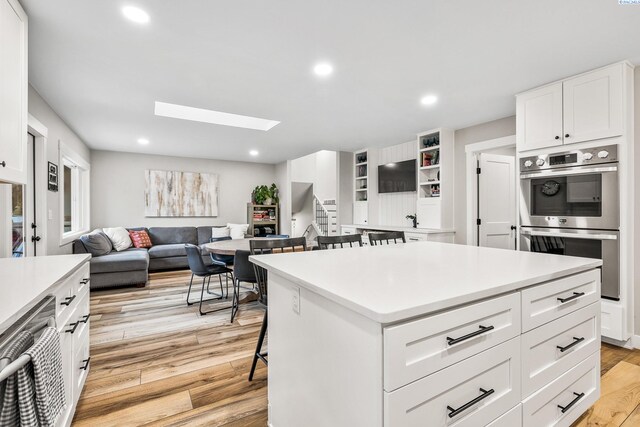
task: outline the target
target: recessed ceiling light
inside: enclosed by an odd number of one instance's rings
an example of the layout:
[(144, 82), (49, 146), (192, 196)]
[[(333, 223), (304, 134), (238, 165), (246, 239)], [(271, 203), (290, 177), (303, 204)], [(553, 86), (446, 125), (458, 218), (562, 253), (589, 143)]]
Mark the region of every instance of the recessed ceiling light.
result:
[(325, 77), (333, 73), (333, 67), (331, 64), (327, 63), (320, 63), (316, 65), (315, 64), (314, 70), (313, 68), (315, 74), (322, 77)]
[(140, 144), (143, 145), (147, 145), (149, 144), (149, 140), (145, 138), (140, 138), (136, 141)]
[(155, 115), (160, 116), (208, 123), (236, 127), (258, 130), (267, 131), (280, 123), (279, 121), (265, 119), (197, 108), (161, 102), (155, 102)]
[(424, 105), (431, 105), (435, 104), (438, 100), (437, 96), (433, 95), (427, 95), (422, 98), (420, 102)]
[(251, 156), (258, 156), (259, 154), (260, 153), (256, 150), (250, 150), (249, 153)]
[(149, 22), (150, 18), (148, 14), (143, 10), (137, 7), (133, 6), (126, 6), (121, 9), (125, 17), (134, 22), (143, 24)]

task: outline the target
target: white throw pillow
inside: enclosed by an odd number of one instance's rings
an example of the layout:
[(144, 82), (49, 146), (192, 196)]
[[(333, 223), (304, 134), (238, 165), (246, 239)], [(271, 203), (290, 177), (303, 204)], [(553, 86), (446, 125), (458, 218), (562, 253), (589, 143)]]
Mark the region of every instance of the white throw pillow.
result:
[(218, 238), (229, 237), (230, 235), (230, 228), (227, 226), (223, 227), (212, 227), (212, 233), (211, 237), (214, 238)]
[(116, 251), (122, 251), (127, 249), (132, 246), (132, 244), (129, 233), (124, 227), (116, 227), (112, 228), (104, 228), (103, 231), (111, 241), (113, 246)]
[(245, 238), (245, 235), (248, 229), (249, 224), (236, 224), (228, 223), (227, 226), (230, 230), (230, 237), (233, 239), (241, 239)]

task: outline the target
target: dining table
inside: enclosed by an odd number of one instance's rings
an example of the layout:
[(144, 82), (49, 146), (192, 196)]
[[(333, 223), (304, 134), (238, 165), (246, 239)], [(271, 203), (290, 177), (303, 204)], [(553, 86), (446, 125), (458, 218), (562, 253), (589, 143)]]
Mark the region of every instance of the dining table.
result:
[[(228, 255), (233, 256), (237, 250), (243, 250), (250, 251), (250, 240), (270, 240), (274, 238), (256, 237), (251, 238), (224, 240), (203, 244), (203, 249), (209, 253), (221, 255)], [(317, 246), (317, 242), (314, 240), (307, 240), (307, 245), (306, 249), (310, 250)]]

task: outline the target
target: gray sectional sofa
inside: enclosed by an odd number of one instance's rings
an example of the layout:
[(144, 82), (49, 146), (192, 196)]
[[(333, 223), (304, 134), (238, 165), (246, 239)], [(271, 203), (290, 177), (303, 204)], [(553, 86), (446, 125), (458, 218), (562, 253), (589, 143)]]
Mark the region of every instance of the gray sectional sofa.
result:
[[(188, 268), (187, 256), (184, 245), (188, 243), (201, 246), (210, 241), (212, 233), (212, 226), (202, 226), (198, 227), (171, 227), (129, 228), (129, 230), (147, 230), (153, 245), (150, 249), (136, 248), (130, 248), (120, 252), (112, 251), (106, 255), (92, 257), (90, 264), (90, 285), (92, 289), (108, 287), (136, 285), (143, 286), (148, 281), (148, 271), (156, 271)], [(89, 253), (82, 241), (79, 239), (73, 242), (73, 253)], [(210, 256), (205, 254), (202, 258), (207, 265), (211, 264)]]

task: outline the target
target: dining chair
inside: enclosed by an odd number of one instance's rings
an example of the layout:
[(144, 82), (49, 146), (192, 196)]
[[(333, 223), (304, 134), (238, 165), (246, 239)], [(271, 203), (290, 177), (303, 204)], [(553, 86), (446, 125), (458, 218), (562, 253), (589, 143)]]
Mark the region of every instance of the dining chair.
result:
[[(254, 270), (258, 285), (259, 295), (259, 300), (265, 307), (265, 311), (262, 324), (252, 362), (248, 381), (252, 381), (258, 359), (268, 365), (267, 357), (268, 353), (262, 351), (263, 342), (266, 334), (268, 321), (267, 284), (267, 269), (254, 264)], [(305, 237), (298, 237), (296, 238), (262, 239), (250, 241), (250, 249), (251, 255), (258, 255), (279, 253), (305, 251), (307, 245)]]
[(241, 283), (248, 283), (252, 284), (254, 288), (257, 284), (257, 280), (253, 266), (253, 264), (248, 259), (251, 253), (250, 251), (242, 250), (236, 250), (234, 258), (234, 269), (233, 282), (234, 290), (231, 319), (232, 323), (238, 310), (239, 306)]
[[(209, 253), (213, 264), (217, 264), (222, 265), (226, 267), (233, 265), (234, 259), (234, 255), (224, 255), (213, 253)], [(231, 236), (227, 236), (223, 237), (214, 237), (210, 238), (210, 243), (218, 242), (220, 241), (231, 240)]]
[[(369, 240), (372, 246), (382, 245), (385, 241), (387, 245), (392, 244), (401, 243), (406, 243), (405, 235), (403, 231), (393, 231), (389, 232), (369, 233)], [(398, 242), (399, 239), (402, 242)]]
[[(228, 275), (232, 273), (232, 270), (224, 266), (217, 264), (206, 266), (202, 258), (199, 246), (186, 243), (185, 247), (189, 267), (192, 273), (187, 296), (187, 305), (193, 305), (194, 303), (190, 302), (190, 294), (194, 276), (203, 277), (199, 307), (199, 313), (202, 315), (226, 309), (231, 307), (220, 308), (204, 312), (202, 309), (202, 303), (208, 301), (225, 299), (222, 283), (221, 275), (226, 275), (227, 279), (227, 293), (226, 298), (228, 298)], [(220, 295), (216, 298), (210, 298), (206, 300), (204, 298), (205, 284), (208, 293), (212, 293), (209, 290), (211, 276), (218, 275), (220, 286)], [(234, 291), (235, 294), (235, 286)]]
[(318, 248), (321, 250), (341, 248), (348, 247), (363, 247), (362, 238), (360, 234), (350, 234), (352, 235), (329, 236), (317, 236)]

